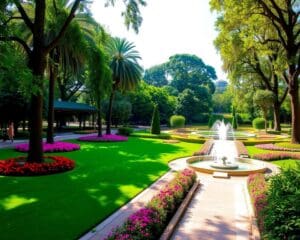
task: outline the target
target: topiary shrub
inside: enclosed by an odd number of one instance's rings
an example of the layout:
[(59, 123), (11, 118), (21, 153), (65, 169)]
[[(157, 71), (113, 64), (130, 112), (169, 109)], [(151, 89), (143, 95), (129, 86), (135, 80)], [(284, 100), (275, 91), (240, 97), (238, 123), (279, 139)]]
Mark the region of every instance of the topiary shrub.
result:
[(261, 118), (255, 118), (252, 122), (252, 124), (253, 128), (258, 129), (265, 129), (265, 119)]
[(233, 129), (237, 129), (238, 127), (236, 114), (234, 117), (233, 115), (232, 121), (232, 125)]
[(133, 133), (133, 129), (129, 127), (121, 127), (119, 128), (118, 129), (118, 135), (129, 136), (130, 136), (131, 133)]
[(154, 108), (152, 119), (151, 126), (151, 134), (160, 134), (160, 119), (158, 107), (159, 106), (155, 105)]
[(180, 115), (173, 115), (172, 117), (171, 115), (170, 122), (170, 126), (176, 128), (184, 127), (185, 125), (185, 120), (186, 120), (184, 116)]

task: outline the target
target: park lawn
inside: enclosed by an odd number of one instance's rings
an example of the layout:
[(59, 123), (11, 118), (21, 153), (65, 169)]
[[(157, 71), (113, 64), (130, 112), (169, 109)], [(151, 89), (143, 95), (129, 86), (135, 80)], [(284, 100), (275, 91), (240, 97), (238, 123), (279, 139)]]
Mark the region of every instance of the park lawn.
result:
[[(200, 144), (187, 143), (183, 142), (176, 144), (165, 144), (161, 140), (155, 139), (129, 138), (128, 142), (110, 143), (92, 143), (80, 142), (81, 150), (67, 153), (58, 153), (54, 154), (68, 157), (76, 161), (76, 167), (73, 171), (52, 175), (33, 177), (10, 177), (0, 176), (0, 237), (5, 240), (14, 239), (51, 239), (64, 240), (77, 238), (95, 226), (168, 171), (168, 162), (179, 157), (188, 156), (200, 148)], [(23, 155), (9, 149), (0, 149), (0, 159)]]

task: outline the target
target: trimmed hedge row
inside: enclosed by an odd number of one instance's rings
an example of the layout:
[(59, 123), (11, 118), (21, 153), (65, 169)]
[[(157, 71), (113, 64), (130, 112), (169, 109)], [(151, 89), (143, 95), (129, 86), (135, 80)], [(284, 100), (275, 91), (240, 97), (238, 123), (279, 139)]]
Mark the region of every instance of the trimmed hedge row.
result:
[(177, 209), (195, 182), (196, 180), (196, 176), (195, 172), (189, 169), (185, 169), (177, 174), (173, 180), (166, 185), (164, 187), (158, 194), (151, 199), (147, 206), (141, 209), (134, 213), (126, 220), (124, 224), (113, 230), (105, 239), (108, 240), (122, 239), (126, 240), (133, 239), (142, 239), (147, 240), (158, 239), (171, 218), (175, 213)]
[(278, 160), (287, 159), (300, 159), (300, 153), (286, 152), (272, 152), (268, 153), (255, 154), (253, 157), (253, 158), (266, 161)]
[(136, 137), (147, 138), (162, 139), (171, 139), (171, 135), (164, 133), (158, 134), (154, 134), (142, 132), (141, 133), (137, 132), (135, 132), (130, 135), (131, 136)]
[(267, 184), (265, 180), (264, 175), (260, 173), (256, 173), (258, 174), (253, 174), (249, 175), (247, 182), (248, 188), (249, 193), (254, 210), (254, 214), (257, 219), (258, 226), (261, 232), (264, 230), (264, 217), (263, 212), (267, 205)]

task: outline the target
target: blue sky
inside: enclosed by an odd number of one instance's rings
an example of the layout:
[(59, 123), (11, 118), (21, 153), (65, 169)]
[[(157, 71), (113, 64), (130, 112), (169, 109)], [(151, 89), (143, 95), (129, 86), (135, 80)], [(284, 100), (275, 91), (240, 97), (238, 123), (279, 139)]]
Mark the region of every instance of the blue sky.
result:
[(217, 15), (210, 13), (209, 0), (147, 0), (147, 6), (141, 9), (143, 18), (143, 22), (138, 34), (135, 34), (133, 30), (127, 30), (124, 24), (121, 16), (121, 12), (124, 8), (122, 0), (117, 1), (115, 7), (104, 8), (104, 1), (96, 0), (92, 6), (92, 11), (96, 20), (106, 27), (107, 30), (114, 36), (123, 37), (134, 43), (142, 58), (141, 65), (146, 69), (150, 67), (167, 61), (170, 56), (179, 53), (185, 53), (194, 54), (203, 59), (205, 63), (214, 67), (219, 79), (226, 79), (226, 74), (221, 70), (222, 62), (213, 44), (213, 41), (217, 35), (214, 24)]

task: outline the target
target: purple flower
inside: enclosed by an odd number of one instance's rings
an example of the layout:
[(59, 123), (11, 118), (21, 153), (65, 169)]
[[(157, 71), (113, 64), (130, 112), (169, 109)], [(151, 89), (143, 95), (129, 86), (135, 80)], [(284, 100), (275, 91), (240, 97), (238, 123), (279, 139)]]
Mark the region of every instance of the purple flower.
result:
[[(44, 142), (43, 145), (43, 152), (67, 152), (76, 150), (80, 149), (80, 145), (78, 144), (71, 143), (65, 142), (55, 142), (51, 144)], [(28, 152), (29, 148), (29, 144), (27, 143), (23, 144), (20, 144), (15, 146), (15, 150), (22, 152)]]
[(77, 139), (81, 141), (99, 142), (112, 142), (127, 141), (128, 139), (128, 138), (123, 136), (111, 134), (107, 135), (102, 135), (100, 138), (98, 135), (94, 135), (84, 136)]

